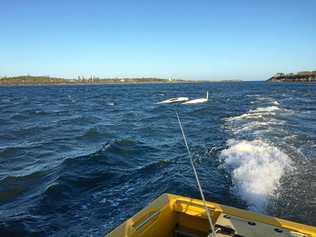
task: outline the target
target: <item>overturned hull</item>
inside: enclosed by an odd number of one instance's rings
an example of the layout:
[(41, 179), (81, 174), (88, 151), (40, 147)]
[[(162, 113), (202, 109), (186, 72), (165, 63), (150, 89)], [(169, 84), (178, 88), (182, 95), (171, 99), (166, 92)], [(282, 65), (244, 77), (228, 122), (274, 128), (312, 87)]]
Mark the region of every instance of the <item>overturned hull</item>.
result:
[(156, 103), (159, 104), (165, 104), (180, 103), (185, 102), (189, 100), (189, 98), (187, 97), (175, 97), (177, 98), (172, 98)]

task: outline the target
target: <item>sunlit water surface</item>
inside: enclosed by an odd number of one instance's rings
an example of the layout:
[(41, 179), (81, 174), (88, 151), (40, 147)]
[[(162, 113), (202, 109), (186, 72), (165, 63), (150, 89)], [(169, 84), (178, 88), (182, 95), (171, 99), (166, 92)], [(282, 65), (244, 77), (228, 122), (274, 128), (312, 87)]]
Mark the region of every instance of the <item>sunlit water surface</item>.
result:
[[(146, 85), (64, 86), (29, 87), (0, 87), (0, 236), (102, 236), (162, 194), (167, 192), (200, 198), (174, 112), (179, 111), (194, 157), (205, 193), (208, 200), (272, 215), (316, 226), (315, 172), (316, 164), (316, 85), (252, 83), (222, 83)], [(155, 103), (171, 97), (186, 96), (193, 98), (203, 97), (208, 89), (210, 98), (208, 104), (192, 105), (159, 105)]]

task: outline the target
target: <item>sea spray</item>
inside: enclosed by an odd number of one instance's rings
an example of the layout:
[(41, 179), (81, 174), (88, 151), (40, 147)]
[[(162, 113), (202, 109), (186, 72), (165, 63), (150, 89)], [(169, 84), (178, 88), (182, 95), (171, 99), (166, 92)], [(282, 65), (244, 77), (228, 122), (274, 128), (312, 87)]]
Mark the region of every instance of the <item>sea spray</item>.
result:
[(291, 170), (291, 161), (288, 156), (277, 148), (260, 140), (247, 141), (245, 140), (228, 140), (228, 148), (222, 151), (220, 155), (223, 162), (224, 167), (231, 173), (233, 185), (233, 192), (241, 196), (242, 199), (246, 201), (252, 210), (264, 212), (266, 206), (270, 197), (274, 195), (280, 183), (280, 179), (287, 170)]

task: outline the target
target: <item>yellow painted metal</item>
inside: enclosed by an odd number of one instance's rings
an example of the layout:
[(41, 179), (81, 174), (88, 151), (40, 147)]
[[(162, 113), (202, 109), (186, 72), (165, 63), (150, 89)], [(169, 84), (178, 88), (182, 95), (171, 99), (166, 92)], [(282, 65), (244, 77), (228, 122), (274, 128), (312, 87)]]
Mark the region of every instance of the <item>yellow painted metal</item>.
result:
[[(105, 237), (140, 237), (149, 236), (154, 237), (163, 236), (170, 237), (174, 236), (174, 230), (177, 226), (181, 226), (206, 233), (208, 232), (209, 225), (207, 221), (207, 217), (201, 200), (194, 199), (186, 197), (169, 194), (164, 194), (150, 204), (134, 216), (123, 223), (107, 235)], [(220, 214), (225, 214), (248, 221), (262, 223), (264, 226), (269, 225), (273, 228), (280, 228), (285, 230), (288, 232), (295, 232), (300, 234), (300, 236), (312, 237), (316, 237), (316, 227), (314, 227), (285, 220), (255, 213), (211, 202), (207, 202), (207, 205), (211, 212), (211, 216), (214, 224), (219, 219)]]

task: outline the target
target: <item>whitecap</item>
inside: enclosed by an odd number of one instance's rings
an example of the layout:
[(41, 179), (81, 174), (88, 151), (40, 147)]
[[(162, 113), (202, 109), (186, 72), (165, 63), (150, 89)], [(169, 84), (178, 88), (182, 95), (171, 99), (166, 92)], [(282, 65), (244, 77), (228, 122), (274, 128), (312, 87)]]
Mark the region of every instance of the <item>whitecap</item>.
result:
[(263, 116), (274, 115), (276, 111), (280, 111), (281, 109), (280, 107), (273, 105), (274, 106), (263, 107), (259, 107), (253, 110), (249, 110), (248, 112), (238, 116), (230, 117), (225, 120), (229, 121), (239, 120), (246, 119), (253, 119), (262, 118)]
[(254, 110), (250, 110), (250, 112), (255, 113), (262, 113), (266, 112), (267, 113), (279, 110), (281, 109), (277, 106), (273, 105), (273, 106), (264, 107), (260, 107)]
[(277, 105), (277, 106), (281, 104), (279, 102), (275, 100), (275, 101), (272, 102), (272, 104)]

